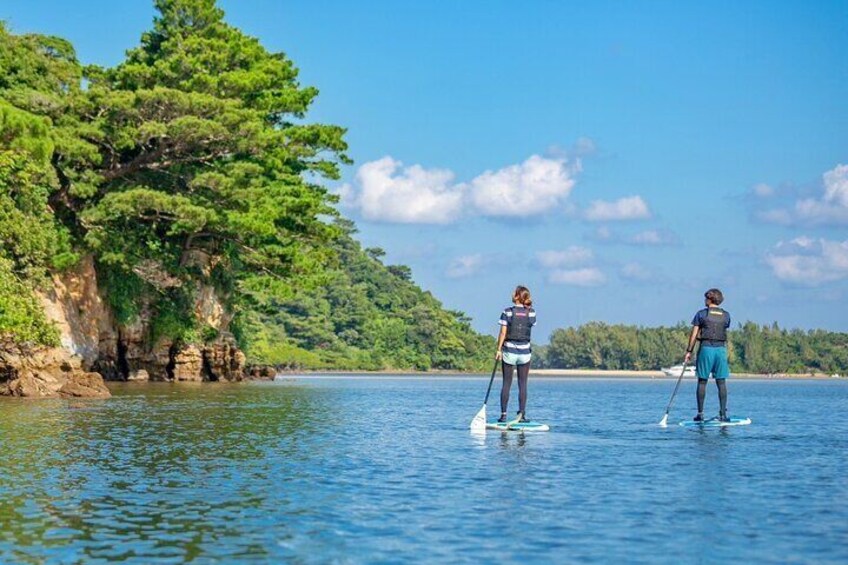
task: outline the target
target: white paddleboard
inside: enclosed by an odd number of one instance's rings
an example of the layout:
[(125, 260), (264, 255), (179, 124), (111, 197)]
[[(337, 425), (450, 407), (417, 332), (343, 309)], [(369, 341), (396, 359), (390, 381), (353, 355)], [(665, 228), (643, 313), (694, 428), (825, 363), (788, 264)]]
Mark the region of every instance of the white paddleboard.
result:
[(510, 423), (511, 422), (503, 422), (491, 421), (486, 423), (486, 428), (490, 430), (509, 431), (542, 432), (551, 430), (548, 425), (538, 422), (531, 421)]
[(679, 426), (695, 428), (722, 427), (748, 425), (752, 423), (751, 418), (745, 418), (731, 417), (729, 421), (723, 422), (718, 419), (718, 417), (714, 417), (703, 421), (686, 420), (679, 422)]

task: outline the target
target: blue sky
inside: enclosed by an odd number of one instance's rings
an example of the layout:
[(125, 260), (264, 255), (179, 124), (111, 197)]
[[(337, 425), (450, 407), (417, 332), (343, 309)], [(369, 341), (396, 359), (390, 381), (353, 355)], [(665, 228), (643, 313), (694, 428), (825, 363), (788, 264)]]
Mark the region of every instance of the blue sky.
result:
[[(344, 195), (342, 211), (358, 223), (362, 244), (386, 249), (386, 262), (410, 264), (416, 281), (450, 306), (470, 313), (479, 331), (491, 332), (516, 283), (532, 289), (541, 321), (535, 338), (542, 343), (552, 329), (592, 321), (654, 325), (690, 320), (708, 287), (721, 287), (734, 320), (846, 331), (848, 306), (848, 2), (444, 2), (432, 3), (233, 0), (221, 2), (229, 22), (258, 37), (271, 50), (286, 52), (301, 69), (302, 82), (322, 91), (309, 119), (346, 126), (354, 164), (332, 188)], [(8, 0), (0, 4), (0, 15), (15, 31), (57, 34), (72, 40), (85, 63), (116, 64), (153, 20), (151, 0), (104, 1)]]

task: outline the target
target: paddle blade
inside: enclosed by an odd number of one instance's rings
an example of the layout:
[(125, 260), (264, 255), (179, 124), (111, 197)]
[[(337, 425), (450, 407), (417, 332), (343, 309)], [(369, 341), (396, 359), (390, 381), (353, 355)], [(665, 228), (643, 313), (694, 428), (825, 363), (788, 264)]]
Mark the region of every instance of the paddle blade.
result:
[(470, 426), (470, 430), (475, 432), (484, 431), (486, 430), (486, 407), (485, 403), (472, 420)]
[(666, 413), (663, 417), (659, 424), (660, 427), (667, 427), (668, 414)]

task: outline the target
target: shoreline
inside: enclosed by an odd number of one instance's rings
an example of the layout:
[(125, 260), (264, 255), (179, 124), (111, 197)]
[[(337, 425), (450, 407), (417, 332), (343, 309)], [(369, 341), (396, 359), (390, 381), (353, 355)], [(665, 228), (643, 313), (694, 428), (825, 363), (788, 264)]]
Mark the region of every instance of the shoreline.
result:
[[(303, 377), (342, 377), (347, 376), (354, 377), (359, 376), (384, 377), (398, 376), (421, 377), (463, 377), (486, 376), (488, 373), (476, 372), (439, 370), (435, 371), (393, 370), (370, 371), (362, 370), (285, 370), (276, 372), (276, 377), (284, 378)], [(590, 369), (530, 369), (530, 376), (549, 378), (641, 378), (675, 380), (679, 377), (665, 375), (661, 370), (612, 370)], [(814, 374), (809, 373), (799, 374), (780, 373), (776, 374), (742, 373), (731, 373), (731, 378), (770, 380), (796, 380), (800, 379), (817, 380), (840, 380), (846, 377), (835, 378), (830, 375), (820, 373)], [(244, 379), (248, 380), (264, 380), (262, 379)], [(695, 377), (685, 377), (690, 380)]]

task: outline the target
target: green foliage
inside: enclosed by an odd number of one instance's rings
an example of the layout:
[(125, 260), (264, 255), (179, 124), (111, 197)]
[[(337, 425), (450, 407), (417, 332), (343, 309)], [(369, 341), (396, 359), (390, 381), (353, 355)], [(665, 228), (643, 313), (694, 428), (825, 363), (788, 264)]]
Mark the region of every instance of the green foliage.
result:
[(0, 144), (0, 239), (3, 243), (0, 255), (13, 260), (16, 272), (29, 279), (42, 279), (48, 268), (63, 268), (75, 262), (77, 256), (71, 251), (69, 232), (56, 222), (47, 205), (50, 188), (50, 180), (46, 170), (34, 157), (23, 151), (6, 150)]
[(339, 257), (338, 265), (328, 270), (326, 283), (319, 287), (302, 289), (290, 300), (261, 299), (261, 321), (267, 327), (277, 328), (276, 339), (303, 349), (316, 352), (326, 368), (418, 369), (482, 370), (494, 348), (494, 339), (476, 334), (464, 313), (445, 310), (433, 296), (414, 285), (409, 267), (385, 266), (378, 260), (383, 255), (374, 249), (363, 250), (353, 238), (354, 227), (348, 220), (339, 220), (335, 226), (344, 233), (332, 247)]
[(213, 340), (217, 333), (195, 318), (192, 292), (211, 283), (237, 315), (233, 329), (253, 360), (315, 368), (476, 368), (489, 357), (492, 343), (474, 332), (463, 314), (445, 311), (437, 300), (413, 285), (411, 269), (403, 265), (383, 266), (381, 248), (364, 250), (352, 239), (352, 223), (339, 219), (334, 197), (315, 178), (339, 179), (339, 165), (349, 163), (343, 127), (304, 122), (318, 90), (300, 85), (296, 66), (284, 54), (268, 52), (256, 39), (227, 24), (214, 0), (155, 0), (159, 16), (122, 63), (113, 68), (81, 67), (71, 45), (62, 39), (38, 35), (12, 35), (0, 24), (0, 234), (12, 273), (33, 280), (76, 260), (76, 252), (93, 253), (100, 282), (119, 325), (131, 324), (144, 312), (151, 314), (150, 339)]
[[(534, 366), (545, 368), (631, 370), (648, 370), (673, 365), (680, 362), (692, 327), (683, 324), (673, 327), (648, 328), (593, 322), (577, 328), (558, 329), (553, 332), (548, 346), (534, 349), (537, 354)], [(747, 321), (737, 329), (729, 331), (728, 350), (731, 369), (737, 372), (766, 373), (844, 373), (848, 367), (848, 334), (816, 330), (808, 332), (780, 329), (776, 323), (771, 326), (761, 326)]]
[(137, 320), (143, 303), (138, 298), (145, 295), (148, 291), (145, 287), (145, 283), (134, 273), (106, 264), (99, 264), (97, 268), (98, 276), (98, 282), (105, 295), (117, 322), (121, 325), (125, 326)]
[(50, 137), (50, 121), (8, 103), (7, 98), (27, 99), (29, 82), (46, 80), (38, 74), (49, 69), (50, 55), (39, 68), (31, 68), (25, 44), (30, 44), (44, 50), (58, 49), (59, 45), (46, 39), (42, 43), (28, 36), (13, 38), (0, 24), (0, 243), (0, 337), (34, 345), (58, 345), (58, 331), (46, 318), (41, 304), (33, 291), (46, 281), (49, 268), (65, 268), (78, 259), (71, 250), (69, 234), (55, 219), (48, 205), (48, 200), (55, 184), (55, 178), (49, 165), (54, 145)]
[(45, 120), (12, 106), (0, 99), (0, 239), (3, 243), (0, 253), (14, 262), (14, 271), (27, 279), (42, 279), (48, 267), (63, 268), (76, 261), (76, 256), (72, 253), (69, 234), (55, 219), (48, 206), (48, 200), (55, 182), (48, 160), (52, 148)]
[(201, 341), (210, 333), (200, 331), (199, 322), (193, 314), (188, 293), (171, 293), (168, 298), (157, 301), (150, 329), (151, 333), (150, 339), (154, 343), (163, 338), (172, 341), (180, 343), (196, 343)]
[(0, 257), (0, 339), (10, 338), (17, 343), (27, 343), (37, 345), (58, 345), (59, 337), (58, 330), (46, 318), (40, 302), (33, 293), (31, 286), (20, 280), (14, 275), (12, 262), (7, 259)]

